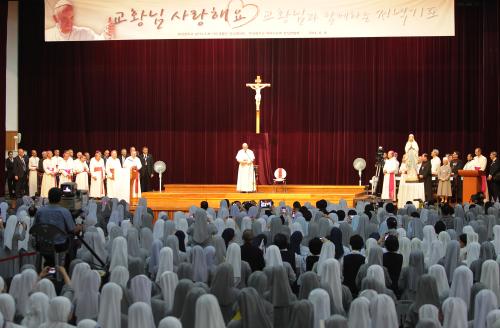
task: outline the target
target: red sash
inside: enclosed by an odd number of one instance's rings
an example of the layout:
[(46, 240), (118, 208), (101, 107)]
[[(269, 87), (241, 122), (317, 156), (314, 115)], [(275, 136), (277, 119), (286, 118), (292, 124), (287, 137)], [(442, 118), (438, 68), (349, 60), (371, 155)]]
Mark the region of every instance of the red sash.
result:
[(395, 175), (394, 173), (390, 173), (389, 182), (389, 195), (390, 199), (394, 200), (395, 198)]

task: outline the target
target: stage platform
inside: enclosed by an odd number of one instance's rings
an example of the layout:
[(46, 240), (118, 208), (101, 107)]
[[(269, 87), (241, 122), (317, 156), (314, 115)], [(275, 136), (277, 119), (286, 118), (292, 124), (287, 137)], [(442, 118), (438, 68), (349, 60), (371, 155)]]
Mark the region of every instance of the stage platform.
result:
[[(354, 200), (364, 194), (365, 186), (348, 185), (346, 186), (324, 185), (287, 185), (286, 193), (281, 185), (276, 188), (271, 185), (261, 185), (257, 187), (258, 191), (254, 193), (237, 193), (235, 185), (205, 185), (183, 184), (169, 184), (164, 186), (163, 192), (147, 192), (142, 194), (142, 197), (147, 199), (148, 206), (155, 212), (155, 217), (158, 212), (163, 211), (173, 212), (176, 211), (185, 211), (192, 205), (199, 206), (201, 201), (208, 201), (210, 207), (217, 209), (221, 199), (227, 199), (231, 202), (236, 200), (243, 201), (266, 199), (272, 199), (276, 205), (281, 201), (285, 201), (287, 205), (291, 206), (294, 201), (298, 201), (302, 203), (309, 202), (314, 204), (317, 200), (324, 199), (333, 202), (337, 202), (341, 199), (345, 199), (350, 206), (354, 206)], [(137, 198), (132, 201), (132, 210), (137, 203)]]

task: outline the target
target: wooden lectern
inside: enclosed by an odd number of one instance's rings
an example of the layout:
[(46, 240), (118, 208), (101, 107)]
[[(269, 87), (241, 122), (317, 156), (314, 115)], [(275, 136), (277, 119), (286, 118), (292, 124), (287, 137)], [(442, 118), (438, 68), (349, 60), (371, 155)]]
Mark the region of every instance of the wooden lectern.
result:
[(476, 194), (482, 190), (482, 178), (485, 174), (484, 171), (472, 170), (459, 170), (458, 172), (459, 176), (463, 177), (463, 189), (462, 200), (465, 202), (469, 202), (472, 195)]

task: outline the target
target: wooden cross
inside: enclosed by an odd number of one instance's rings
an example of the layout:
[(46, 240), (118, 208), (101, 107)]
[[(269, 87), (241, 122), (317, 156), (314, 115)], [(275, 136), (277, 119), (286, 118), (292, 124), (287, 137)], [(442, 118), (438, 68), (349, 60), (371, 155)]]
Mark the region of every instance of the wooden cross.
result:
[(261, 90), (267, 87), (271, 87), (271, 84), (267, 83), (262, 83), (260, 76), (256, 76), (255, 83), (247, 83), (246, 86), (251, 88), (251, 89), (255, 90), (256, 94), (255, 96), (256, 108), (256, 133), (259, 134), (260, 132), (260, 112), (261, 94)]

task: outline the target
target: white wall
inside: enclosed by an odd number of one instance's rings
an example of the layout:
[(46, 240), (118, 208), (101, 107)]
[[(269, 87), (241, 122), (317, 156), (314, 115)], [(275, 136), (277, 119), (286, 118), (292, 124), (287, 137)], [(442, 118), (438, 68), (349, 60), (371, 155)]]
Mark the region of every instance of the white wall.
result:
[(18, 9), (19, 5), (18, 1), (9, 1), (8, 6), (7, 37), (6, 64), (6, 131), (18, 131)]

